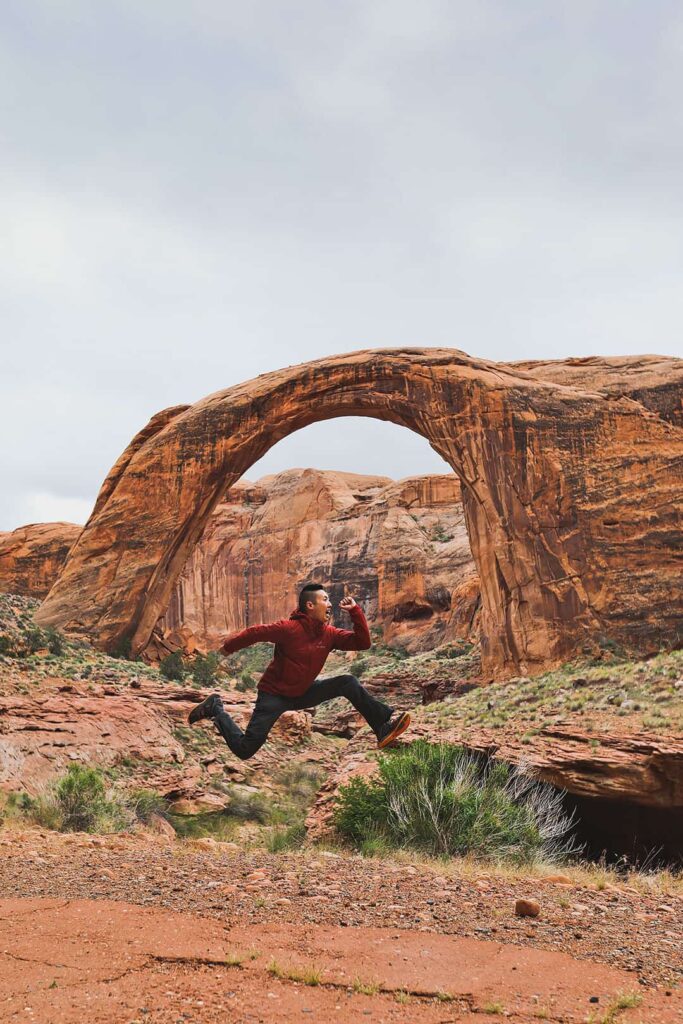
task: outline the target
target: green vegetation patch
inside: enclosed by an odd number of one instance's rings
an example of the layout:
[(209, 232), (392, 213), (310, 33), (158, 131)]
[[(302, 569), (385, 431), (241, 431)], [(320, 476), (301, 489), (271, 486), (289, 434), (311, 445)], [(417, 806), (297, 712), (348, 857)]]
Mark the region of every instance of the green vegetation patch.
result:
[(140, 789), (124, 792), (111, 787), (100, 769), (74, 764), (40, 795), (13, 794), (4, 808), (4, 817), (21, 817), (44, 828), (64, 832), (110, 833), (124, 830), (139, 822), (148, 822), (155, 814), (166, 815), (166, 802), (153, 791)]
[[(680, 734), (683, 724), (683, 651), (664, 652), (646, 661), (628, 661), (606, 649), (602, 658), (572, 662), (533, 678), (522, 677), (475, 688), (462, 696), (429, 705), (416, 713), (419, 719), (445, 727), (462, 726), (465, 730), (479, 726), (496, 729), (511, 725), (528, 739), (544, 729), (578, 718), (584, 731), (589, 732), (603, 719), (614, 716), (630, 720), (635, 728), (642, 728), (662, 734)], [(448, 657), (441, 648), (439, 658)]]
[(274, 647), (269, 643), (259, 643), (225, 657), (224, 663), (230, 674), (236, 677), (240, 677), (245, 673), (250, 676), (262, 673), (272, 659)]
[(339, 790), (333, 818), (338, 831), (361, 851), (381, 852), (386, 848), (409, 848), (440, 856), (472, 855), (482, 859), (527, 864), (542, 860), (559, 861), (574, 849), (570, 835), (573, 822), (563, 813), (561, 792), (508, 764), (466, 752), (462, 747), (450, 744), (433, 744), (420, 740), (407, 747), (378, 756), (379, 776), (368, 779), (357, 776)]

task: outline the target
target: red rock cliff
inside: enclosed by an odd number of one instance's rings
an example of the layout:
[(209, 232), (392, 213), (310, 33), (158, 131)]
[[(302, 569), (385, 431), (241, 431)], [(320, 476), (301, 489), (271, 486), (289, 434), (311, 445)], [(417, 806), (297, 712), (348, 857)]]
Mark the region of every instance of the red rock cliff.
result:
[(479, 586), (466, 532), (459, 483), (455, 474), (418, 477), (395, 482), (387, 478), (295, 468), (252, 484), (238, 484), (215, 510), (201, 540), (187, 562), (160, 626), (165, 632), (189, 629), (201, 646), (216, 647), (222, 637), (245, 626), (283, 617), (295, 606), (298, 589), (307, 581), (324, 582), (336, 602), (348, 591), (361, 602), (371, 623), (383, 626), (386, 640), (399, 640), (413, 651), (470, 633), (478, 604)]

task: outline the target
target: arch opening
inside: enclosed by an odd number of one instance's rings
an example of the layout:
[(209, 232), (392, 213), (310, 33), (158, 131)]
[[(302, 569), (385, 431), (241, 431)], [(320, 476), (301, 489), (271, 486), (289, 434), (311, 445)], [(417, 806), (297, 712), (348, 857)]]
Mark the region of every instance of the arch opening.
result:
[[(325, 584), (335, 604), (348, 592), (362, 603), (371, 624), (386, 643), (412, 654), (454, 640), (478, 641), (479, 582), (468, 538), (459, 480), (448, 465), (411, 431), (378, 422), (375, 430), (360, 419), (344, 423), (344, 434), (348, 439), (351, 428), (360, 428), (360, 441), (397, 449), (410, 447), (409, 455), (387, 460), (400, 477), (352, 471), (353, 462), (364, 460), (362, 445), (350, 444), (351, 452), (333, 451), (327, 456), (333, 468), (283, 469), (257, 476), (254, 469), (277, 469), (293, 459), (304, 461), (312, 448), (317, 462), (329, 451), (328, 441), (341, 435), (310, 425), (276, 444), (275, 449), (230, 488), (216, 506), (177, 581), (168, 605), (156, 624), (147, 652), (154, 659), (176, 649), (212, 649), (227, 635), (252, 624), (278, 619), (294, 609), (299, 588), (309, 580)], [(437, 472), (425, 473), (425, 461)], [(374, 465), (381, 466), (381, 449)]]

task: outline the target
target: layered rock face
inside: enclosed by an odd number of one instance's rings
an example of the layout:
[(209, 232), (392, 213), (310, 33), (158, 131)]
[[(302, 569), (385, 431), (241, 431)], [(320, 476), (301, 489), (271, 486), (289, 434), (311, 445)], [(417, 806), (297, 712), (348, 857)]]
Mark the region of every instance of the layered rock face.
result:
[(84, 632), (108, 650), (129, 638), (134, 652), (143, 650), (216, 506), (230, 488), (280, 438), (322, 418), (364, 415), (386, 420), (419, 432), (459, 475), (469, 538), (481, 585), (481, 641), (485, 672), (511, 675), (532, 672), (578, 653), (598, 635), (644, 652), (682, 641), (683, 615), (680, 598), (683, 486), (683, 429), (676, 424), (683, 376), (683, 361), (649, 356), (630, 361), (592, 360), (588, 373), (546, 364), (517, 367), (478, 360), (454, 349), (381, 349), (333, 357), (270, 373), (183, 407), (160, 413), (130, 444), (105, 481), (94, 512), (37, 617), (40, 623)]
[(69, 762), (104, 765), (115, 765), (124, 757), (162, 763), (181, 762), (184, 758), (183, 748), (172, 736), (172, 720), (152, 707), (144, 705), (136, 695), (121, 696), (113, 692), (88, 693), (67, 685), (64, 692), (42, 692), (29, 696), (14, 694), (0, 695), (0, 788), (9, 790), (25, 788), (34, 792), (45, 782), (65, 769)]
[(297, 469), (261, 479), (257, 484), (238, 483), (215, 510), (202, 537), (185, 566), (159, 628), (161, 633), (184, 639), (188, 629), (202, 647), (215, 648), (226, 635), (255, 623), (273, 621), (286, 615), (296, 606), (298, 589), (310, 580), (326, 585), (335, 604), (348, 592), (362, 604), (371, 623), (383, 627), (385, 642), (399, 642), (412, 652), (473, 632), (479, 598), (479, 584), (467, 537), (459, 483), (455, 474), (413, 478), (395, 482), (389, 478)]
[(82, 531), (82, 527), (71, 523), (58, 522), (26, 525), (7, 533), (0, 533), (0, 592), (12, 593), (42, 598), (46, 596), (62, 568), (70, 550)]

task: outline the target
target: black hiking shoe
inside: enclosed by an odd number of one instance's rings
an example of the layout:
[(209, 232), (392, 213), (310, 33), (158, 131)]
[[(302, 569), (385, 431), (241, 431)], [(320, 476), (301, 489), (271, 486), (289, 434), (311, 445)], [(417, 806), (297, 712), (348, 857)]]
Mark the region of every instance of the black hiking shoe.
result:
[(189, 724), (192, 725), (203, 719), (211, 719), (215, 718), (217, 714), (223, 711), (223, 704), (219, 694), (214, 693), (193, 708), (188, 717)]
[(389, 719), (380, 729), (377, 734), (378, 747), (383, 748), (389, 745), (409, 727), (411, 720), (410, 715), (406, 712), (400, 712)]

